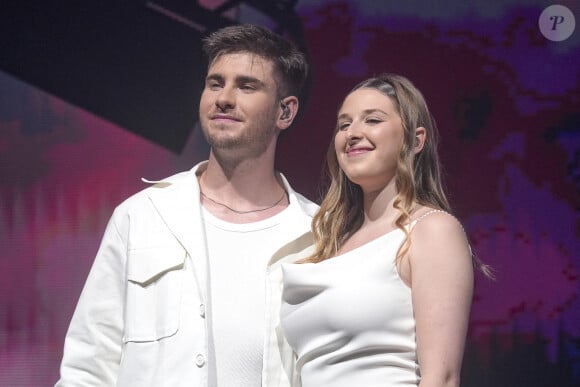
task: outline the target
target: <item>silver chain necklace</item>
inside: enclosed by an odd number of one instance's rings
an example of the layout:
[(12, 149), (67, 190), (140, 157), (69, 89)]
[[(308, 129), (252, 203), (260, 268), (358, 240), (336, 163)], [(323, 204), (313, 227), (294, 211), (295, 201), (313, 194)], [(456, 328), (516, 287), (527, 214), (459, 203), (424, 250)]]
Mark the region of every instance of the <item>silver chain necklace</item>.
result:
[(283, 190), (282, 195), (276, 202), (271, 205), (267, 207), (254, 210), (242, 211), (237, 210), (223, 203), (217, 201), (208, 196), (200, 189), (200, 193), (203, 197), (216, 204), (222, 206), (235, 213), (240, 214), (244, 214), (264, 211), (272, 208), (281, 202), (285, 196), (286, 192)]

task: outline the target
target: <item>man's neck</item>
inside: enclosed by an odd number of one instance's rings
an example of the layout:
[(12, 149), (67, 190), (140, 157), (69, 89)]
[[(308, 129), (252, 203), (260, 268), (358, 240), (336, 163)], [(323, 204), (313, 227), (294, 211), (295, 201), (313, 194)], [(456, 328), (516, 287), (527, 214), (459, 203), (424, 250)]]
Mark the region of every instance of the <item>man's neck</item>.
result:
[(212, 151), (204, 170), (202, 170), (204, 188), (209, 192), (219, 191), (219, 196), (227, 196), (242, 197), (248, 199), (259, 199), (263, 197), (269, 197), (272, 192), (279, 192), (280, 188), (280, 182), (275, 173), (273, 157), (265, 157), (232, 161), (217, 157)]
[(198, 178), (202, 195), (201, 199), (204, 207), (216, 216), (224, 220), (236, 223), (244, 223), (256, 221), (272, 216), (287, 207), (288, 201), (283, 184), (275, 172), (272, 161), (267, 163), (262, 160), (246, 160), (237, 164), (234, 168), (225, 166), (214, 156), (210, 155), (208, 162), (198, 173)]

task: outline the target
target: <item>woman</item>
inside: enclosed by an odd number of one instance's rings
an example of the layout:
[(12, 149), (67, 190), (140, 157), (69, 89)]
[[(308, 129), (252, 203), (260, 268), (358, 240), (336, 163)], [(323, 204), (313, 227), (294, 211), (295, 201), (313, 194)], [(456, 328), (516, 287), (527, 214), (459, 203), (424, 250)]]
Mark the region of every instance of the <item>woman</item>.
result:
[(297, 366), (303, 387), (345, 386), (459, 386), (460, 372), (473, 290), (473, 263), (488, 271), (473, 258), (462, 226), (452, 215), (442, 187), (437, 152), (437, 131), (423, 96), (407, 78), (393, 74), (386, 74), (361, 82), (347, 95), (338, 113), (334, 142), (329, 149), (327, 160), (331, 180), (329, 189), (313, 222), (312, 228), (315, 236), (315, 250), (312, 256), (300, 264), (283, 264), (284, 287), (281, 317), (283, 330), (296, 355)]

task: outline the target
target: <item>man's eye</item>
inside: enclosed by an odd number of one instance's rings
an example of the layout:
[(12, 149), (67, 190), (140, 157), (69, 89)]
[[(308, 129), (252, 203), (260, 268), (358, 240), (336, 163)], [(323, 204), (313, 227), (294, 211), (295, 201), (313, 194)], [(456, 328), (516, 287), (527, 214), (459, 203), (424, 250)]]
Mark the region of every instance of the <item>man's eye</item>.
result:
[(246, 91), (250, 91), (255, 90), (255, 87), (253, 85), (249, 84), (245, 84), (240, 86), (240, 89)]

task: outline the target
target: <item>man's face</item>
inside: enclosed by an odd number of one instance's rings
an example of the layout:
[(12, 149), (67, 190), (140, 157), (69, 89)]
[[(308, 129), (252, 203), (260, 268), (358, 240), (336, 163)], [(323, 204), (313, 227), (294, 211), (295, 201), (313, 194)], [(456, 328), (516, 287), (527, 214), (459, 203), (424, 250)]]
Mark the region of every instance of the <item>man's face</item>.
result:
[(277, 96), (277, 87), (274, 77), (274, 68), (272, 62), (250, 53), (241, 52), (222, 55), (215, 59), (209, 68), (200, 102), (199, 112), (201, 125), (208, 141), (214, 150), (219, 151), (249, 152), (255, 156), (261, 154), (268, 148), (275, 145), (278, 132), (277, 124), (280, 102)]

